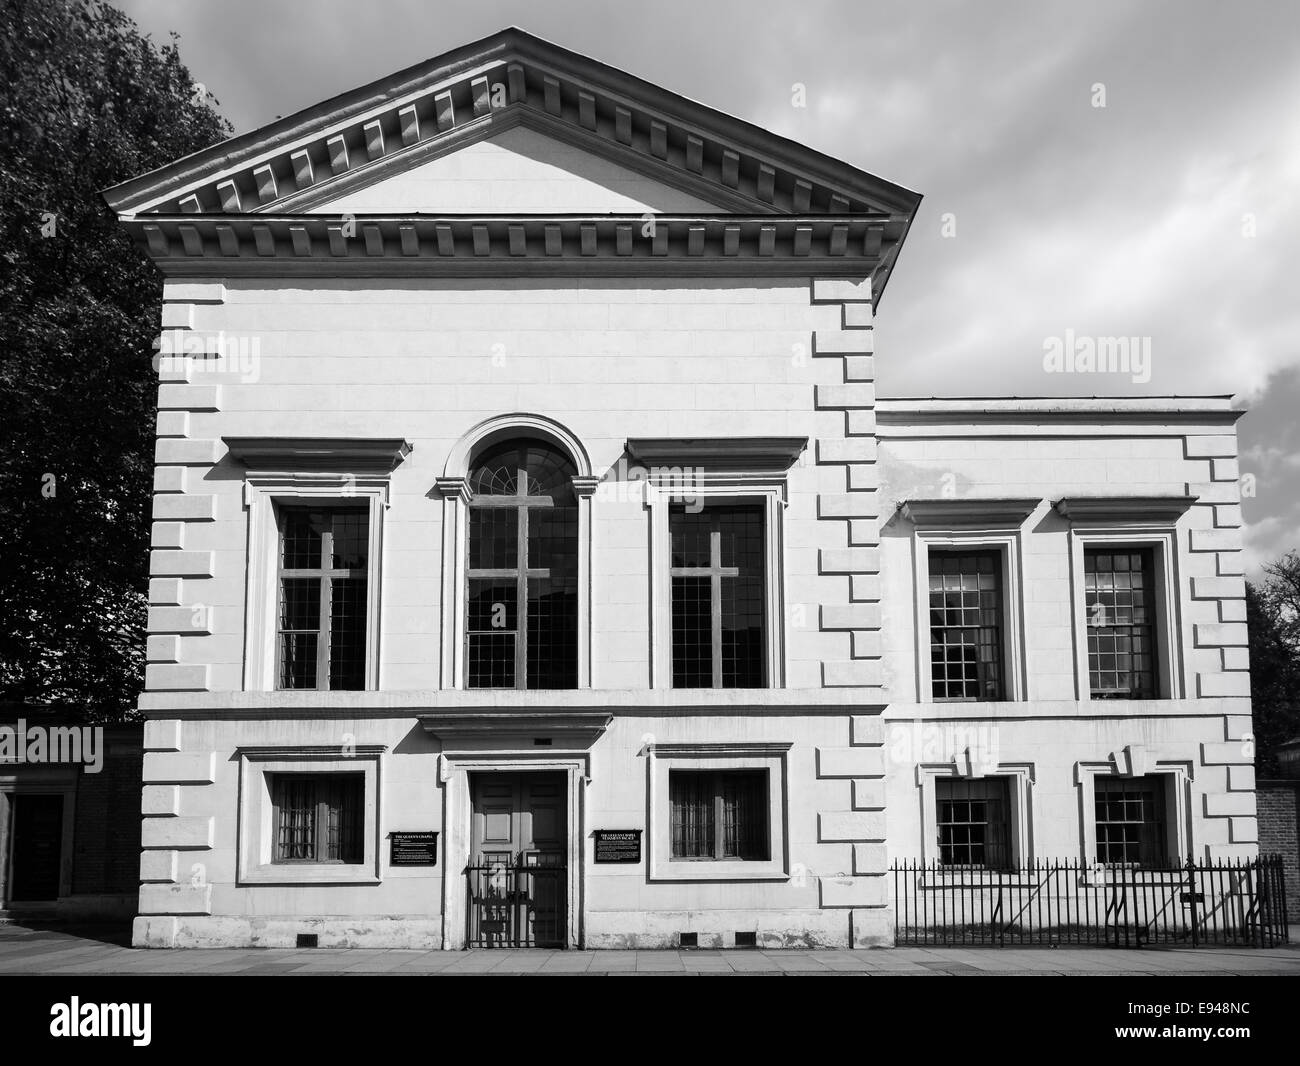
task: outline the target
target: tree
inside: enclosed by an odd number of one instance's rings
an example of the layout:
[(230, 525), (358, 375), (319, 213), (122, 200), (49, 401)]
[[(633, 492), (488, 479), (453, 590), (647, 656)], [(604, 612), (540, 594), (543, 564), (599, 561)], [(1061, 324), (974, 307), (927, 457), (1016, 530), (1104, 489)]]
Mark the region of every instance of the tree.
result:
[(0, 370), (0, 700), (68, 706), (96, 719), (119, 717), (130, 709), (142, 685), (151, 499), (152, 447), (156, 378), (151, 360), (161, 298), (161, 278), (125, 235), (100, 196), (101, 190), (225, 138), (231, 130), (180, 60), (176, 35), (163, 47), (141, 35), (131, 19), (101, 0), (0, 0), (0, 235), (0, 309), (4, 325)]
[(1256, 740), (1256, 770), (1261, 777), (1278, 775), (1276, 753), (1278, 745), (1300, 737), (1300, 554), (1293, 550), (1265, 567), (1262, 581), (1247, 584), (1247, 618), (1249, 633), (1253, 727)]

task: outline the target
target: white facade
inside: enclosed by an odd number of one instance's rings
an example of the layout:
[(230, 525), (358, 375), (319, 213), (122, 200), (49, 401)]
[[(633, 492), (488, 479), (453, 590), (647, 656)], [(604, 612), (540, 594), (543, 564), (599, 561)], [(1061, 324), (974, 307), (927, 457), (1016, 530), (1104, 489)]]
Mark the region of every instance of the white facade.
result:
[[(139, 945), (294, 944), (464, 946), (472, 901), (464, 871), (475, 855), (483, 782), (556, 781), (564, 945), (673, 946), (688, 932), (702, 945), (871, 945), (891, 943), (890, 858), (934, 858), (936, 780), (1005, 777), (1014, 858), (1092, 858), (1095, 776), (1159, 777), (1167, 785), (1169, 854), (1202, 858), (1254, 853), (1254, 812), (1234, 418), (1226, 401), (877, 401), (873, 384), (872, 314), (920, 197), (514, 30), (387, 81), (381, 105), (373, 86), (108, 192), (107, 197), (165, 274), (145, 732)], [(569, 458), (577, 512), (576, 686), (549, 690), (469, 687), (466, 632), (470, 476), (490, 445), (515, 436), (542, 440)], [(685, 497), (701, 506), (752, 505), (763, 527), (761, 687), (674, 688), (670, 507)], [(364, 689), (283, 689), (277, 652), (279, 512), (300, 503), (361, 508), (367, 518)], [(1001, 568), (1003, 700), (932, 702), (925, 616), (928, 554), (965, 546), (994, 552)], [(1156, 699), (1090, 700), (1082, 552), (1103, 543), (1149, 550), (1158, 574)], [(674, 773), (759, 774), (763, 846), (745, 859), (681, 862), (668, 801)], [(280, 777), (344, 772), (360, 779), (358, 861), (287, 864), (277, 859)], [(392, 833), (437, 832), (437, 864), (393, 865)], [(596, 830), (639, 830), (639, 862), (597, 863)]]

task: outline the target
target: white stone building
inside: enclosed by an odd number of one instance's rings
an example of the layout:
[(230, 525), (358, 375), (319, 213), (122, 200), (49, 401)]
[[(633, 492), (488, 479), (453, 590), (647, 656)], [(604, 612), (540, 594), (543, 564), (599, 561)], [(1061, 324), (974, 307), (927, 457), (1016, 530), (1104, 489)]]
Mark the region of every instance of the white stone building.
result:
[(1007, 867), (1044, 857), (1152, 861), (1254, 854), (1255, 830), (1234, 418), (1227, 400), (907, 400), (876, 397), (871, 321), (921, 197), (846, 164), (512, 29), (109, 189), (107, 200), (165, 277), (150, 594), (139, 943), (148, 946), (341, 944), (457, 947), (514, 940), (563, 946), (881, 945), (894, 937), (889, 864), (895, 858)]

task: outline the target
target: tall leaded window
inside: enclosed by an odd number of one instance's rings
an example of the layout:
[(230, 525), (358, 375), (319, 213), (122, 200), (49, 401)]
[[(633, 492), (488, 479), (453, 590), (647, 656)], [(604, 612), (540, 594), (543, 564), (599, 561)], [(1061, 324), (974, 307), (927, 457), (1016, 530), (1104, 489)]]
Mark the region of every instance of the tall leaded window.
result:
[(1154, 557), (1151, 549), (1112, 549), (1086, 548), (1084, 552), (1085, 597), (1087, 616), (1089, 678), (1091, 698), (1156, 698), (1156, 650), (1154, 596)]
[(1161, 865), (1167, 860), (1167, 827), (1165, 809), (1165, 781), (1160, 775), (1131, 778), (1098, 775), (1094, 780), (1094, 788), (1097, 861), (1104, 863), (1132, 863), (1144, 865)]
[(929, 551), (929, 590), (932, 697), (937, 700), (1003, 700), (1003, 634), (1000, 554), (996, 551), (946, 552)]
[(366, 507), (302, 507), (283, 507), (279, 513), (280, 552), (279, 557), (278, 685), (285, 689), (332, 689), (357, 690), (365, 688), (368, 557), (369, 535)]
[(551, 446), (530, 438), (500, 442), (482, 453), (470, 473), (468, 590), (467, 595), (467, 674), (469, 688), (553, 689), (577, 687), (578, 554), (578, 509), (572, 481), (575, 470), (568, 458)]
[(670, 509), (673, 685), (679, 688), (756, 688), (765, 685), (764, 511), (760, 505), (731, 505), (693, 511), (681, 505)]
[(337, 863), (354, 864), (363, 862), (364, 773), (283, 773), (273, 775), (271, 785), (275, 834), (273, 861), (277, 863)]
[(714, 771), (672, 770), (669, 774), (671, 817), (671, 858), (688, 860), (747, 860), (766, 861), (769, 857), (768, 812), (768, 776), (766, 770), (736, 770)]
[(1001, 776), (973, 779), (938, 778), (935, 782), (938, 841), (941, 864), (949, 866), (967, 866), (1003, 869), (1011, 866), (1009, 788), (1007, 779)]

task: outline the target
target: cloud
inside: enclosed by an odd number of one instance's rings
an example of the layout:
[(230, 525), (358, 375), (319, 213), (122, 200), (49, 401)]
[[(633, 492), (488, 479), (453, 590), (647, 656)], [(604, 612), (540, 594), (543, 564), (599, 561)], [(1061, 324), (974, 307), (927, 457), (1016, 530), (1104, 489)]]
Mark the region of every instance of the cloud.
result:
[(1248, 577), (1256, 577), (1261, 566), (1290, 550), (1300, 549), (1300, 417), (1300, 369), (1286, 369), (1270, 376), (1265, 383), (1248, 397), (1249, 410), (1238, 423), (1240, 466), (1242, 475), (1243, 513), (1246, 520), (1246, 564)]

